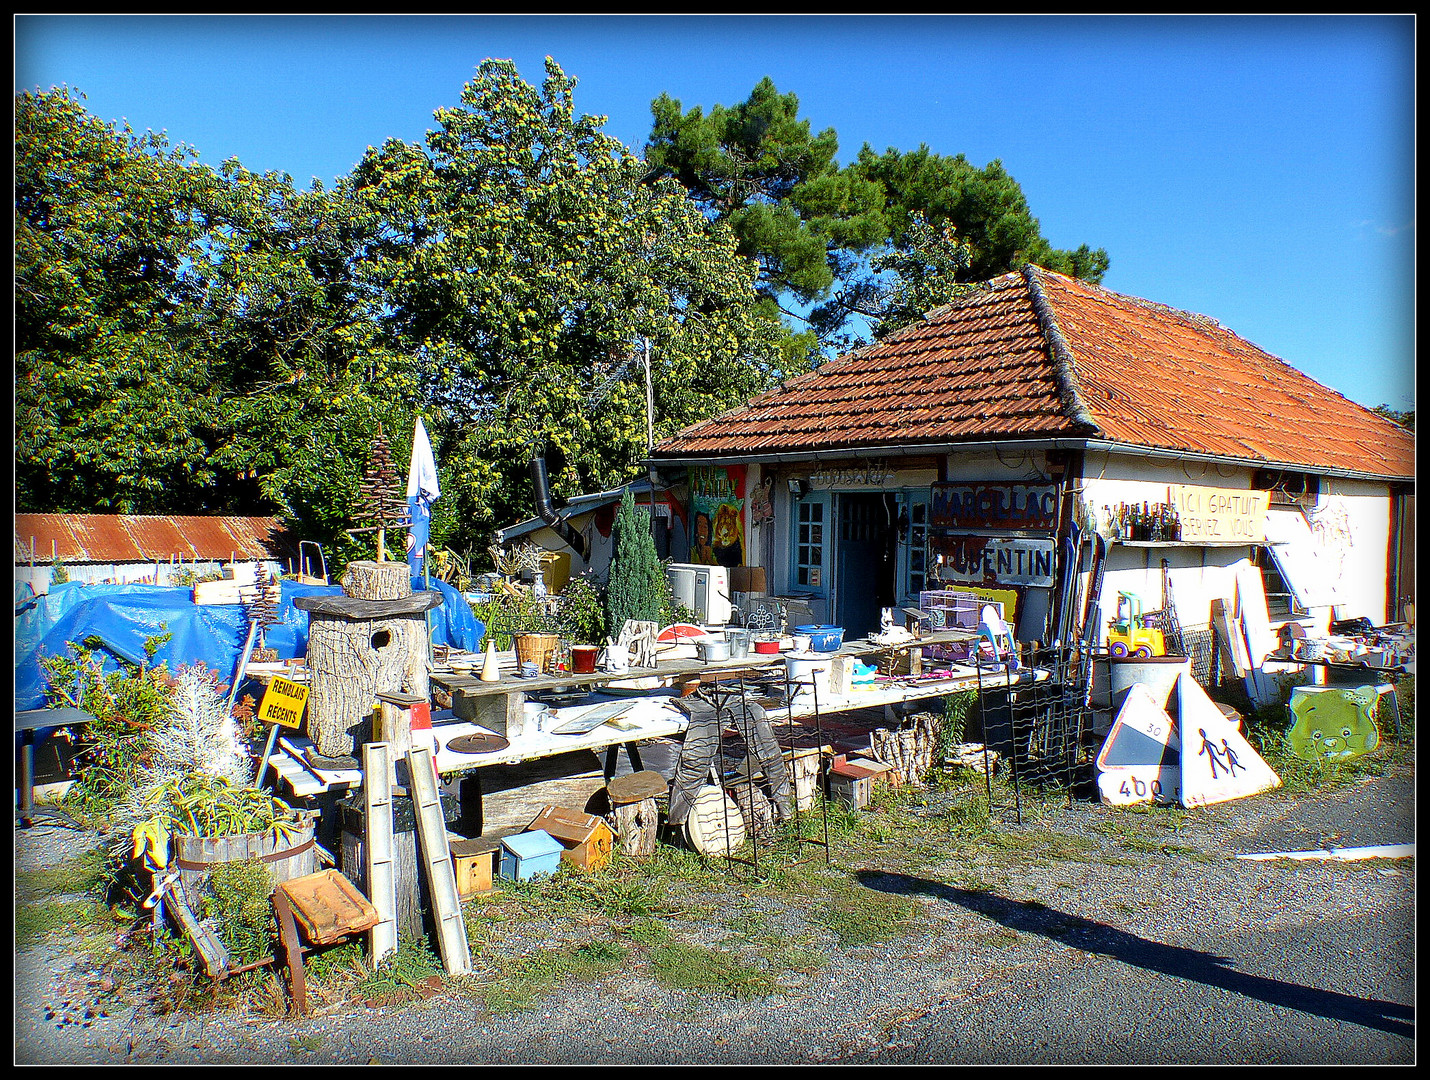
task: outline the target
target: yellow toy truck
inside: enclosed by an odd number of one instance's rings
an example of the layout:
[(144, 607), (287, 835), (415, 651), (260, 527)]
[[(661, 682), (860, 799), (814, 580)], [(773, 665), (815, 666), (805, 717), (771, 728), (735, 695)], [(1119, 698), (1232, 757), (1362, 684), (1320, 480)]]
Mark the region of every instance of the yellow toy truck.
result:
[(1108, 642), (1109, 655), (1116, 657), (1136, 656), (1145, 657), (1165, 655), (1166, 648), (1163, 631), (1147, 624), (1154, 616), (1144, 616), (1140, 598), (1130, 592), (1119, 591), (1116, 617), (1109, 621)]

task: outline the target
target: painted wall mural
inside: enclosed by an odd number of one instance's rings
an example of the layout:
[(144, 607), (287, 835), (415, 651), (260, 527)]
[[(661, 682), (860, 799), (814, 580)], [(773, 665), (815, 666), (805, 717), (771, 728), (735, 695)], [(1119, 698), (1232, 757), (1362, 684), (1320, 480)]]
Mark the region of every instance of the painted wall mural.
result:
[(744, 566), (745, 506), (746, 467), (741, 465), (692, 467), (690, 471), (691, 495), (691, 527), (690, 562), (731, 567)]

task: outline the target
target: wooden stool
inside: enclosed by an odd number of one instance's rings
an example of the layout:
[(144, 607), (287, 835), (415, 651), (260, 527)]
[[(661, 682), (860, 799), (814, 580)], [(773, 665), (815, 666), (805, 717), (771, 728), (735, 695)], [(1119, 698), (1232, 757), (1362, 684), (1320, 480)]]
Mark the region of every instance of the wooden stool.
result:
[(668, 794), (669, 786), (662, 775), (650, 769), (611, 779), (604, 789), (609, 805), (609, 816), (615, 841), (625, 854), (640, 857), (649, 856), (655, 853), (658, 838), (659, 818), (658, 797)]

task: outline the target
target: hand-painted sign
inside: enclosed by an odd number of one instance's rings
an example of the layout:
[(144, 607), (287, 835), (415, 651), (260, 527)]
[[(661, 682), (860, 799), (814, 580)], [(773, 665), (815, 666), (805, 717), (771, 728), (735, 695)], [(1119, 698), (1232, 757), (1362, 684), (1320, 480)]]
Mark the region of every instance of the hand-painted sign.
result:
[(1054, 583), (1056, 541), (1052, 538), (1029, 539), (977, 536), (936, 536), (929, 539), (931, 553), (938, 566), (938, 576), (941, 581), (986, 585), (1051, 587)]
[(1266, 519), (1270, 496), (1268, 491), (1238, 490), (1172, 484), (1168, 489), (1181, 523), (1183, 541), (1198, 542), (1217, 541), (1253, 544), (1264, 543)]
[(1058, 519), (1058, 494), (1055, 486), (1042, 484), (975, 483), (944, 482), (933, 484), (931, 490), (931, 525), (938, 528), (1054, 531)]
[(266, 723), (276, 724), (296, 730), (300, 725), (310, 687), (275, 676), (265, 691), (257, 713), (258, 719)]

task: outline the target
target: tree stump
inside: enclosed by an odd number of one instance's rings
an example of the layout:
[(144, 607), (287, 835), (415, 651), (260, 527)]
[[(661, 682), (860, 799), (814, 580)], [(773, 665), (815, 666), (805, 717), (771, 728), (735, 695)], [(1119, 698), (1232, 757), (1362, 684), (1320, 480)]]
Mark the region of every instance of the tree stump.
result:
[(601, 815), (610, 826), (616, 842), (625, 855), (640, 857), (654, 855), (657, 846), (660, 814), (657, 798), (668, 791), (664, 778), (650, 770), (612, 779), (605, 789), (595, 795), (586, 810)]
[(342, 588), (348, 596), (369, 600), (392, 600), (412, 595), (410, 568), (406, 562), (382, 561), (354, 561), (349, 563), (341, 581)]
[(933, 759), (942, 721), (936, 714), (924, 712), (912, 715), (906, 719), (904, 726), (897, 730), (877, 729), (871, 733), (871, 756), (876, 760), (892, 766), (896, 782), (900, 784), (921, 784), (934, 767)]
[(346, 596), (339, 597), (313, 596), (295, 598), (294, 606), (310, 613), (307, 663), (311, 673), (307, 729), (319, 753), (328, 757), (342, 757), (354, 753), (354, 739), (370, 722), (379, 694), (404, 693), (425, 700), (431, 695), (427, 666), (428, 637), (425, 611), (441, 603), (440, 592), (409, 593), (403, 597), (378, 600)]

